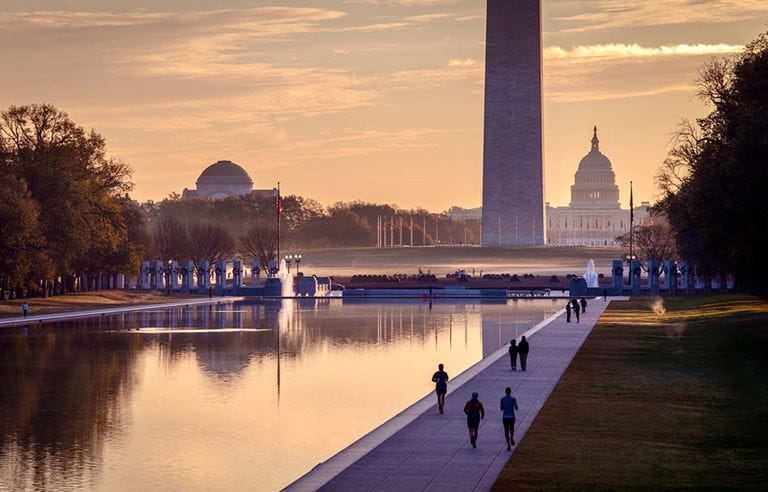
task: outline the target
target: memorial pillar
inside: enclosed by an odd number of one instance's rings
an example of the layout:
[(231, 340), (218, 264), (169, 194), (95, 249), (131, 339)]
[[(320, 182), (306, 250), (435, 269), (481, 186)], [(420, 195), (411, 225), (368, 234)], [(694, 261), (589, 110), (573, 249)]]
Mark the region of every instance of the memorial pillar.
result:
[(612, 288), (614, 292), (614, 295), (621, 295), (623, 291), (623, 262), (620, 260), (614, 260), (612, 264)]
[(226, 284), (226, 277), (227, 261), (217, 261), (215, 268), (215, 282), (216, 294), (220, 296), (224, 294), (224, 288)]
[(177, 261), (172, 261), (170, 265), (170, 288), (173, 290), (179, 290), (179, 266)]
[(648, 265), (648, 280), (650, 292), (653, 295), (658, 295), (659, 291), (659, 274), (660, 276), (659, 264), (657, 260), (649, 260)]
[(183, 288), (189, 290), (194, 289), (194, 261), (188, 260), (182, 270), (183, 276)]
[(691, 289), (692, 283), (692, 277), (693, 273), (690, 264), (687, 262), (682, 262), (680, 269), (680, 285), (681, 289), (687, 293), (689, 293)]
[(260, 267), (260, 263), (257, 259), (251, 262), (251, 287), (259, 287), (260, 273), (261, 269)]
[(641, 291), (641, 276), (642, 270), (641, 266), (640, 261), (636, 260), (632, 260), (631, 263), (630, 275), (630, 279), (631, 289), (632, 295), (640, 295)]
[(666, 260), (664, 263), (664, 288), (668, 294), (675, 294), (677, 291), (677, 267), (675, 261), (671, 260)]
[(233, 263), (233, 289), (240, 289), (243, 285), (242, 277), (243, 273), (243, 260), (235, 260)]
[(141, 278), (139, 281), (139, 288), (146, 290), (149, 290), (149, 261), (141, 261), (141, 270), (140, 272)]
[(200, 262), (200, 267), (198, 273), (198, 289), (202, 291), (207, 291), (210, 286), (210, 263), (207, 259)]

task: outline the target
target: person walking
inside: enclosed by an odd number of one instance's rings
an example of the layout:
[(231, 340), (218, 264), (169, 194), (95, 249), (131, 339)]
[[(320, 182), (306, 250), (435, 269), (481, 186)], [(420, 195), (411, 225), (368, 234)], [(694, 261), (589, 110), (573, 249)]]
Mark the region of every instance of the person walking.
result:
[(514, 338), (510, 343), (509, 350), (509, 354), (511, 365), (511, 370), (516, 371), (517, 358), (519, 351), (516, 340)]
[(444, 366), (442, 363), (438, 365), (438, 371), (433, 374), (432, 380), (436, 385), (435, 390), (437, 397), (439, 413), (442, 414), (444, 413), (445, 396), (447, 392), (447, 383), (449, 379), (448, 374), (444, 370)]
[(521, 370), (526, 372), (527, 362), (527, 358), (529, 351), (529, 344), (525, 336), (522, 336), (521, 341), (518, 346), (518, 351), (520, 360)]
[(571, 318), (572, 306), (570, 302), (568, 302), (565, 309), (566, 309), (566, 318), (567, 323), (571, 323)]
[(587, 303), (586, 299), (582, 297), (579, 302), (580, 302), (581, 309), (581, 313), (584, 314), (586, 311)]
[(578, 302), (576, 298), (575, 298), (571, 300), (572, 306), (572, 308), (574, 312), (576, 318), (576, 322), (579, 323), (580, 319), (580, 308)]
[(208, 289), (209, 299), (212, 299), (214, 291), (214, 289), (213, 287), (209, 287)]
[(476, 391), (472, 393), (472, 398), (465, 404), (464, 411), (467, 417), (467, 424), (471, 443), (473, 448), (477, 447), (477, 443), (480, 420), (484, 418), (484, 408), (482, 404), (479, 400), (479, 395)]
[(607, 289), (604, 289), (603, 292), (604, 301), (607, 301), (607, 291), (608, 293)]
[(23, 313), (23, 317), (25, 318), (28, 316), (29, 306), (29, 305), (26, 301), (22, 303), (21, 308)]
[(502, 412), (502, 417), (505, 439), (507, 446), (507, 450), (511, 450), (511, 446), (515, 444), (514, 437), (515, 415), (515, 411), (519, 409), (515, 398), (511, 396), (511, 388), (507, 387), (505, 390), (505, 396), (500, 399), (500, 409)]

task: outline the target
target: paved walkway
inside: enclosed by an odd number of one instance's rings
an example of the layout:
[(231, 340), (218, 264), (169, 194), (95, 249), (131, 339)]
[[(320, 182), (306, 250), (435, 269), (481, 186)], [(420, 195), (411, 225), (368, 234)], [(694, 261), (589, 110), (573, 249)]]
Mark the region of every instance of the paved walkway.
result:
[[(566, 323), (565, 315), (561, 312), (530, 330), (527, 336), (531, 345), (527, 371), (511, 372), (506, 347), (469, 369), (453, 380), (446, 401), (446, 414), (437, 414), (434, 394), (428, 396), (293, 483), (286, 490), (368, 491), (459, 490), (489, 490), (513, 452), (506, 451), (499, 402), (507, 386), (511, 387), (519, 405), (515, 437), (519, 443), (607, 305), (602, 299), (594, 299), (579, 323)], [(481, 424), (477, 449), (473, 449), (469, 442), (463, 407), (473, 391), (478, 391), (486, 409), (486, 418)]]
[(106, 308), (91, 310), (44, 314), (22, 317), (4, 318), (0, 319), (0, 327), (7, 326), (35, 323), (52, 322), (75, 318), (94, 317), (98, 316), (118, 314), (126, 312), (161, 309), (195, 305), (226, 303), (244, 300), (244, 297), (214, 297), (210, 299), (192, 299), (183, 301), (153, 304), (125, 306), (112, 308)]

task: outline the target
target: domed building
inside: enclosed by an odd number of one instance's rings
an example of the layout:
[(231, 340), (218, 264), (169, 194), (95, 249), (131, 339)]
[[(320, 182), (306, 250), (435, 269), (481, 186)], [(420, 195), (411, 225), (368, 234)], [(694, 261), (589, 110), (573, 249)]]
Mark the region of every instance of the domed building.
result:
[[(610, 160), (600, 150), (600, 143), (595, 126), (589, 153), (580, 161), (571, 190), (571, 199), (569, 207), (551, 207), (548, 202), (546, 206), (547, 220), (547, 243), (551, 245), (596, 246), (618, 246), (616, 238), (629, 232), (630, 214), (629, 209), (622, 209), (619, 202), (619, 190)], [(643, 201), (640, 207), (635, 207), (634, 214), (636, 226), (650, 222), (649, 203)]]
[(269, 197), (276, 196), (278, 190), (255, 190), (253, 181), (247, 172), (239, 165), (230, 161), (222, 160), (208, 166), (201, 174), (197, 180), (195, 189), (184, 189), (182, 199), (202, 198), (215, 200), (246, 195), (254, 193)]

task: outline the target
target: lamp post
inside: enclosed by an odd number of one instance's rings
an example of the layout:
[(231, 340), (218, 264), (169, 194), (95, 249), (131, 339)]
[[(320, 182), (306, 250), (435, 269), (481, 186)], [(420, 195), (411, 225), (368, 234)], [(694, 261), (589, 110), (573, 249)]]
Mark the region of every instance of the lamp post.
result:
[(286, 263), (286, 265), (288, 269), (288, 273), (290, 274), (290, 267), (293, 260), (293, 255), (285, 255), (284, 259)]
[(297, 276), (300, 276), (300, 263), (302, 259), (302, 255), (300, 254), (296, 254), (298, 255), (295, 255), (294, 259), (296, 263), (297, 272)]

